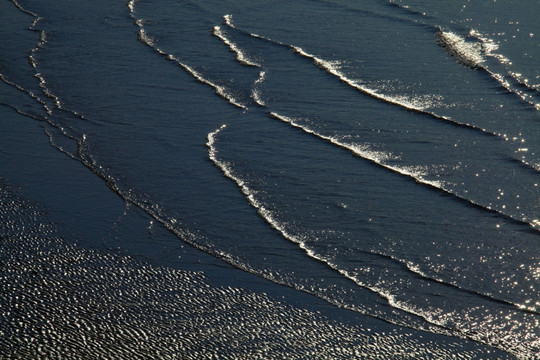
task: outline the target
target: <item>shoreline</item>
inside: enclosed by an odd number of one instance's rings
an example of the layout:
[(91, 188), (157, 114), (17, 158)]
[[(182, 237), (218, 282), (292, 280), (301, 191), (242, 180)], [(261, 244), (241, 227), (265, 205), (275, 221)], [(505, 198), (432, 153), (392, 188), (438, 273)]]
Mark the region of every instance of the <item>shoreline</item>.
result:
[[(23, 329), (16, 327), (20, 333), (35, 334), (37, 342), (26, 342), (27, 350), (39, 357), (39, 343), (46, 348), (51, 342), (59, 346), (69, 345), (53, 335), (42, 337), (38, 335), (41, 322), (62, 307), (64, 319), (55, 317), (56, 327), (64, 337), (73, 330), (70, 321), (85, 319), (89, 330), (80, 334), (97, 340), (89, 348), (107, 346), (100, 339), (99, 328), (105, 329), (119, 319), (108, 325), (93, 312), (102, 295), (108, 305), (101, 313), (127, 311), (130, 316), (140, 316), (132, 309), (147, 309), (149, 316), (123, 329), (121, 325), (117, 330), (138, 333), (123, 341), (141, 342), (140, 349), (134, 348), (133, 356), (155, 350), (146, 339), (151, 329), (140, 328), (156, 322), (181, 330), (183, 323), (177, 318), (187, 316), (183, 321), (195, 321), (201, 312), (214, 312), (214, 327), (205, 341), (207, 348), (222, 351), (226, 349), (217, 335), (226, 333), (228, 305), (243, 303), (242, 312), (233, 313), (234, 322), (248, 324), (252, 332), (259, 324), (259, 316), (265, 315), (268, 322), (251, 335), (265, 332), (267, 336), (278, 336), (271, 345), (262, 337), (230, 349), (237, 357), (246, 356), (253, 349), (292, 347), (301, 353), (310, 350), (309, 344), (297, 345), (287, 343), (289, 335), (295, 338), (297, 333), (307, 337), (318, 352), (336, 350), (330, 347), (344, 341), (353, 348), (376, 358), (391, 358), (399, 355), (408, 344), (410, 353), (435, 351), (440, 355), (452, 349), (486, 355), (488, 351), (500, 358), (510, 355), (478, 343), (395, 326), (374, 318), (334, 307), (315, 297), (276, 284), (234, 268), (183, 243), (158, 223), (148, 229), (149, 216), (136, 209), (130, 209), (98, 178), (80, 164), (70, 159), (49, 145), (41, 126), (2, 106), (4, 134), (0, 150), (5, 153), (8, 148), (13, 156), (2, 158), (2, 184), (3, 190), (4, 204), (2, 213), (18, 231), (1, 234), (8, 251), (1, 254), (11, 260), (16, 253), (25, 260), (8, 270), (16, 275), (6, 277), (8, 287), (19, 288), (20, 293), (6, 292), (1, 302), (19, 306), (30, 306), (24, 301), (17, 305), (16, 295), (38, 305), (46, 295), (47, 306), (28, 307), (34, 312), (19, 315), (26, 319)], [(32, 279), (19, 280), (26, 268), (49, 268)], [(130, 278), (122, 275), (126, 271), (136, 278), (147, 279), (138, 284), (130, 284)], [(82, 292), (75, 307), (70, 304), (70, 293)], [(144, 298), (137, 295), (141, 287), (148, 291), (160, 289)], [(83, 355), (87, 348), (75, 346), (68, 351)], [(229, 340), (250, 335), (239, 329)], [(296, 324), (287, 324), (288, 317), (295, 315), (301, 320)], [(170, 296), (187, 302), (175, 308)], [(175, 291), (166, 290), (162, 282), (165, 276), (168, 286), (177, 286)], [(116, 297), (118, 292), (107, 293), (116, 288), (129, 294)], [(12, 316), (6, 325), (16, 325), (17, 317)], [(56, 284), (58, 293), (51, 292), (50, 284)], [(193, 295), (193, 302), (178, 294)], [(117, 351), (110, 343), (108, 348), (101, 351)], [(27, 239), (23, 247), (15, 239)], [(161, 321), (154, 317), (156, 311), (161, 313)], [(190, 324), (192, 330), (203, 329), (197, 325)], [(160, 306), (167, 306), (170, 312), (159, 310)], [(223, 306), (226, 310), (221, 314), (215, 310)], [(12, 337), (7, 345), (14, 345), (16, 341)], [(21, 205), (11, 209), (9, 203)], [(286, 350), (281, 356), (293, 355)], [(194, 350), (193, 356), (204, 354)], [(33, 300), (30, 294), (40, 294)]]

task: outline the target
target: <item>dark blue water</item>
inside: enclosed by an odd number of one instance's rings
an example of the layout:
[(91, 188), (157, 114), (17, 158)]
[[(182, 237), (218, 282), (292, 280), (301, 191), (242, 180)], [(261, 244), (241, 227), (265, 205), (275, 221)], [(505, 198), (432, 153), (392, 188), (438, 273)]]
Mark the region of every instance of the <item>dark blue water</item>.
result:
[(540, 358), (540, 30), (538, 1), (451, 2), (442, 4), (424, 1), (204, 1), (54, 2), (3, 0), (0, 4), (0, 122), (1, 278), (0, 358), (96, 357), (131, 358), (465, 358)]

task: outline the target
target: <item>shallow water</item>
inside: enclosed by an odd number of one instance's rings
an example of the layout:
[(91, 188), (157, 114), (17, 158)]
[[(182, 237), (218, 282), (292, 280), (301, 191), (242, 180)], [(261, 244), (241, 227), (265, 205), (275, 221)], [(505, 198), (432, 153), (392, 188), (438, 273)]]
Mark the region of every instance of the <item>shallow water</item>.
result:
[[(135, 1), (113, 4), (99, 2), (71, 4), (5, 0), (0, 6), (4, 35), (1, 45), (2, 181), (4, 190), (2, 211), (17, 227), (3, 226), (3, 258), (23, 257), (4, 267), (3, 288), (18, 287), (25, 298), (41, 292), (46, 283), (88, 281), (77, 303), (55, 320), (63, 330), (56, 335), (36, 334), (39, 323), (68, 296), (28, 312), (28, 325), (10, 334), (2, 345), (13, 350), (20, 333), (35, 339), (27, 343), (28, 354), (48, 356), (54, 348), (67, 346), (70, 354), (83, 354), (82, 338), (67, 340), (60, 335), (73, 320), (88, 315), (112, 280), (99, 274), (132, 272), (137, 280), (120, 282), (128, 298), (107, 291), (103, 301), (132, 320), (90, 319), (83, 335), (109, 355), (120, 351), (94, 334), (119, 328), (141, 347), (121, 350), (123, 355), (159, 356), (149, 339), (155, 336), (170, 350), (165, 356), (208, 357), (218, 354), (232, 358), (277, 358), (316, 354), (323, 358), (409, 357), (533, 358), (539, 355), (540, 182), (540, 73), (535, 59), (540, 58), (539, 27), (534, 14), (539, 2), (513, 2), (432, 4), (424, 1), (349, 1), (243, 2)], [(79, 255), (91, 269), (87, 281), (63, 268)], [(188, 323), (190, 331), (206, 333), (207, 337), (188, 336), (182, 346), (172, 347), (170, 336)], [(36, 282), (21, 279), (24, 269), (48, 265), (51, 270)], [(2, 328), (12, 328), (19, 317), (3, 309)], [(254, 315), (262, 308), (269, 317), (258, 332)], [(22, 295), (12, 291), (1, 302), (16, 307)], [(202, 304), (184, 299), (199, 296), (201, 289), (211, 289)], [(241, 330), (223, 336), (234, 321), (248, 324)], [(282, 322), (301, 313), (294, 329)], [(229, 314), (231, 304), (245, 302), (246, 306)], [(33, 255), (32, 247), (58, 258)], [(202, 310), (209, 325), (194, 321)], [(39, 226), (52, 223), (54, 237)], [(142, 287), (151, 293), (148, 298), (133, 290)], [(141, 308), (153, 310), (141, 317), (134, 316)], [(36, 218), (34, 205), (46, 214)], [(299, 345), (297, 336), (311, 339)]]

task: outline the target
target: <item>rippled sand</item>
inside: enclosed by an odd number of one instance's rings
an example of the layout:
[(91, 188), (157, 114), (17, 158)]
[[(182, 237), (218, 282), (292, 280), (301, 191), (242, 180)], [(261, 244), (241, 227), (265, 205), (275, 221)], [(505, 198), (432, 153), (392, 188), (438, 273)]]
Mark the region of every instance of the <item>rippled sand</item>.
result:
[[(379, 359), (456, 358), (455, 352), (461, 345), (449, 339), (449, 346), (442, 347), (397, 329), (384, 334), (365, 328), (347, 326), (327, 320), (319, 314), (275, 301), (264, 295), (237, 288), (212, 286), (202, 273), (150, 266), (130, 257), (75, 247), (65, 241), (39, 208), (19, 198), (4, 184), (0, 188), (0, 249), (1, 264), (0, 291), (0, 338), (1, 358), (49, 359), (54, 358), (116, 358), (164, 358), (199, 359), (203, 358), (266, 359), (338, 359), (362, 358)], [(486, 349), (459, 351), (458, 358), (475, 358)]]

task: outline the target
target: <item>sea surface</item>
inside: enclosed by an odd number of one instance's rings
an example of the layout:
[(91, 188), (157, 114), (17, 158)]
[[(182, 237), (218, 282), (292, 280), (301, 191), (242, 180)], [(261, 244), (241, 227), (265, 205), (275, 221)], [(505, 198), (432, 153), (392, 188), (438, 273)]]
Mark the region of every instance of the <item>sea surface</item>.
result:
[(236, 359), (540, 359), (540, 0), (443, 1), (407, 0), (186, 1), (182, 0), (76, 1), (0, 0), (0, 359), (101, 358)]

